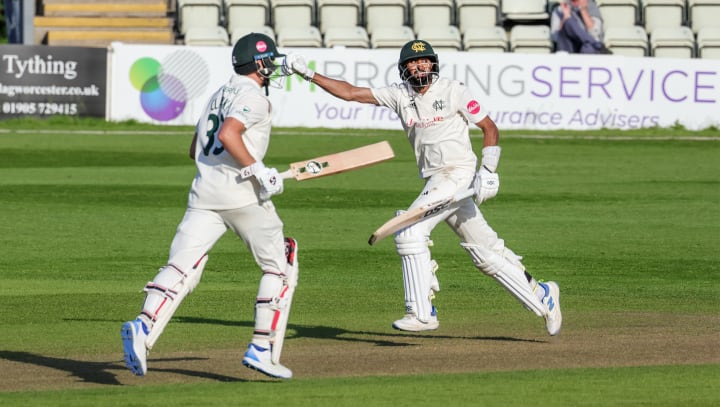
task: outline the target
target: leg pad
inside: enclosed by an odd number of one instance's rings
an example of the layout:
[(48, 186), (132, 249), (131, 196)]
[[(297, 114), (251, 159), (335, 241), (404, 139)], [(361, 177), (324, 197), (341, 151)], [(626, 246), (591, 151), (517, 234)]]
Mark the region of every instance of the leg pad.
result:
[(140, 317), (146, 324), (150, 330), (146, 340), (147, 349), (151, 349), (176, 311), (182, 301), (199, 283), (203, 270), (208, 258), (206, 253), (187, 272), (174, 265), (170, 264), (162, 267), (153, 281), (148, 283), (145, 288), (146, 297)]
[(502, 255), (483, 246), (461, 243), (461, 246), (468, 252), (477, 268), (493, 278), (516, 298), (528, 309), (532, 311), (539, 316), (543, 316), (546, 312), (545, 308), (537, 297), (534, 292), (537, 287), (532, 287), (534, 280), (525, 272), (523, 267), (519, 260), (512, 262)]

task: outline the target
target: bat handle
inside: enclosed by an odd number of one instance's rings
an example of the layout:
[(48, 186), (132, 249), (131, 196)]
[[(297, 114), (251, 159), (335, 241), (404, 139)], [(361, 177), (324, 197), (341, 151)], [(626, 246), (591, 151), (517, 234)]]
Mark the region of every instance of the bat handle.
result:
[(289, 169), (279, 174), (281, 178), (286, 179), (294, 178), (294, 173), (292, 169)]

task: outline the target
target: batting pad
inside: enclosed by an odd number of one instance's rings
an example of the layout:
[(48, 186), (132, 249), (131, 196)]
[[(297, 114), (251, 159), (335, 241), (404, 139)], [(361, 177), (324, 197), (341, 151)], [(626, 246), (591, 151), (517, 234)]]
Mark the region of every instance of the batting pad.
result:
[(426, 323), (430, 320), (432, 309), (433, 285), (439, 290), (439, 285), (434, 277), (435, 264), (431, 259), (427, 238), (419, 233), (412, 226), (399, 231), (395, 237), (396, 249), (401, 258), (405, 295), (406, 313), (413, 313), (422, 322)]
[(271, 336), (272, 348), (271, 359), (273, 363), (278, 364), (280, 359), (284, 343), (289, 315), (296, 286), (297, 286), (299, 274), (298, 251), (298, 245), (296, 239), (289, 237), (285, 237), (285, 251), (287, 263), (286, 269), (286, 273), (281, 292), (279, 296), (279, 304), (283, 306), (276, 310), (271, 328)]
[(460, 244), (470, 255), (476, 267), (488, 275), (492, 277), (505, 288), (528, 309), (532, 311), (538, 316), (544, 316), (546, 312), (545, 308), (535, 294), (530, 282), (528, 279), (524, 270), (497, 253), (482, 246), (463, 243)]
[(143, 307), (142, 315), (151, 321), (149, 334), (146, 339), (146, 347), (151, 350), (155, 343), (176, 311), (183, 299), (199, 284), (208, 257), (205, 253), (193, 266), (187, 273), (172, 264), (162, 267), (156, 276), (153, 282), (148, 283), (145, 288), (146, 298)]

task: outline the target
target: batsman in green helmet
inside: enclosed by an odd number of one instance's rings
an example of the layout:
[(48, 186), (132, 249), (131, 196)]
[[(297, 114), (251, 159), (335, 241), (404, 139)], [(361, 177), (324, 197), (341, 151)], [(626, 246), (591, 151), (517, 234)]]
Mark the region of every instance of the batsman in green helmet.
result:
[[(503, 287), (527, 309), (543, 319), (549, 335), (557, 335), (561, 330), (560, 289), (556, 282), (539, 283), (527, 270), (520, 257), (513, 252), (489, 225), (481, 213), (480, 205), (497, 194), (500, 184), (497, 170), (500, 157), (499, 130), (488, 114), (488, 107), (474, 96), (466, 85), (456, 80), (441, 77), (438, 55), (428, 41), (417, 39), (403, 44), (397, 64), (401, 83), (375, 88), (359, 87), (342, 80), (332, 79), (310, 69), (304, 57), (296, 54), (287, 54), (285, 69), (293, 71), (340, 99), (386, 107), (397, 113), (415, 155), (419, 176), (424, 182), (424, 186), (407, 210), (429, 206), (437, 202), (445, 202), (456, 196), (470, 196), (441, 207), (395, 233), (395, 247), (401, 261), (404, 291), (404, 316), (391, 324), (395, 329), (415, 332), (439, 329), (438, 312), (432, 301), (440, 290), (437, 262), (432, 258), (429, 248), (431, 244), (430, 236), (435, 227), (444, 221), (461, 240), (461, 245), (475, 267)], [(481, 159), (474, 152), (469, 133), (470, 122), (481, 129), (484, 135)]]
[[(417, 40), (406, 43), (401, 50), (398, 65), (399, 74), (402, 81), (407, 83), (418, 91), (429, 85), (439, 77), (439, 66), (438, 57), (429, 43), (421, 40)], [(409, 66), (421, 67), (421, 69), (410, 70)]]

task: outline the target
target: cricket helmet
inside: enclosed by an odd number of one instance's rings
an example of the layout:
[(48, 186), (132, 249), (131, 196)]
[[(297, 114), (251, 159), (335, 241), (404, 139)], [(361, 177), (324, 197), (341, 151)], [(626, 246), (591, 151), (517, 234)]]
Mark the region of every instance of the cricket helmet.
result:
[[(274, 62), (275, 58), (286, 57), (278, 52), (276, 45), (273, 39), (264, 34), (258, 33), (250, 33), (240, 38), (235, 44), (232, 51), (232, 65), (236, 74), (247, 75), (256, 71), (265, 78), (269, 78), (277, 68)], [(262, 65), (258, 63), (261, 61)]]
[[(414, 87), (423, 87), (430, 84), (439, 74), (439, 60), (431, 45), (427, 42), (422, 40), (413, 40), (408, 42), (402, 47), (398, 63), (398, 67), (401, 80), (408, 83)], [(432, 66), (429, 72), (424, 73), (420, 75), (412, 75), (407, 68), (407, 62), (419, 58), (427, 58), (432, 62)]]

